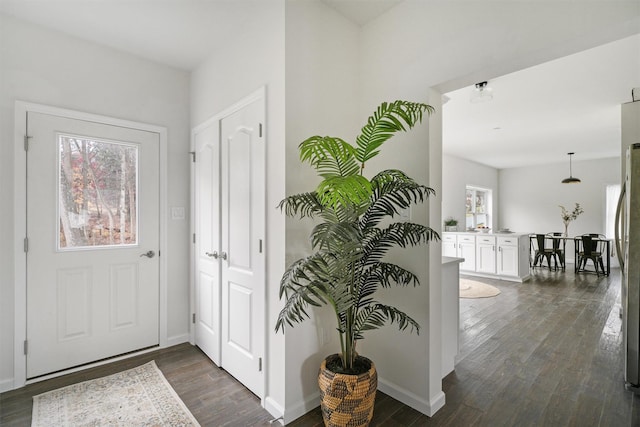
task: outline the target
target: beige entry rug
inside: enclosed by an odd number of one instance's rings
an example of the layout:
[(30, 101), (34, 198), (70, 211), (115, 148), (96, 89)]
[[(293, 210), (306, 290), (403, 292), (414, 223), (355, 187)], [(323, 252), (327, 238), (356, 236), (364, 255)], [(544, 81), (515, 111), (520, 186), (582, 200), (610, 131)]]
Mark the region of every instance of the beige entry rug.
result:
[(157, 367), (154, 360), (144, 365), (122, 372), (101, 378), (83, 382), (34, 396), (32, 422), (32, 427), (55, 426), (200, 426)]
[(493, 286), (473, 280), (468, 279), (460, 278), (460, 285), (459, 283), (460, 295), (459, 293), (460, 298), (483, 298), (496, 296), (501, 293), (499, 289)]

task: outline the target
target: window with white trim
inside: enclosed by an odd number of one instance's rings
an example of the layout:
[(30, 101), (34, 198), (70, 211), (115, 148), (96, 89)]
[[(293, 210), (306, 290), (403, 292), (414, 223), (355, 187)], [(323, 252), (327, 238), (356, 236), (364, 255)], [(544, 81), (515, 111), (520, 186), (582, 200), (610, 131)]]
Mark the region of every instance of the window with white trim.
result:
[(491, 222), (492, 190), (484, 188), (471, 186), (466, 186), (466, 199), (465, 203), (466, 209), (466, 225), (467, 229), (472, 228), (491, 228)]

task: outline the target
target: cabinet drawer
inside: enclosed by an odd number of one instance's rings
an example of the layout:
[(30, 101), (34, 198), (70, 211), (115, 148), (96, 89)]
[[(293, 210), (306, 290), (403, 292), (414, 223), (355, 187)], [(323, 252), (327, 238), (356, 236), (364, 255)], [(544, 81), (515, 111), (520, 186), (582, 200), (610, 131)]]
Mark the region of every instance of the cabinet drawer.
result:
[(464, 242), (471, 243), (475, 243), (476, 236), (460, 235), (458, 237), (458, 242)]
[(476, 243), (495, 244), (495, 237), (489, 236), (478, 236), (476, 241), (478, 242)]
[(443, 233), (442, 239), (443, 241), (456, 242), (456, 235), (444, 234)]
[(518, 244), (518, 238), (514, 237), (499, 237), (498, 240), (498, 245), (501, 246), (517, 246)]

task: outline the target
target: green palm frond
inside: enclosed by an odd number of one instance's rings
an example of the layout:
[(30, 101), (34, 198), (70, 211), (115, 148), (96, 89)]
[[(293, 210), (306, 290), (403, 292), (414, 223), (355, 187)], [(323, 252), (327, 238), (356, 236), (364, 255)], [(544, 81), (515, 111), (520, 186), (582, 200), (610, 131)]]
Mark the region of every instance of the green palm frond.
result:
[(303, 162), (308, 161), (318, 172), (323, 178), (341, 177), (357, 175), (359, 171), (359, 166), (355, 157), (355, 151), (354, 147), (340, 138), (330, 137), (313, 136), (302, 142), (299, 146), (300, 154), (300, 158)]
[(405, 125), (410, 128), (422, 121), (423, 113), (426, 112), (430, 114), (434, 111), (433, 107), (426, 104), (403, 101), (398, 100), (390, 103), (382, 103), (373, 115), (369, 117), (367, 124), (361, 129), (361, 133), (356, 140), (356, 159), (363, 165), (367, 161), (376, 156), (379, 152), (380, 146), (389, 139), (397, 132), (406, 130)]
[(362, 331), (378, 329), (386, 324), (391, 324), (396, 323), (400, 331), (409, 328), (412, 333), (415, 330), (419, 335), (420, 326), (416, 321), (405, 313), (394, 307), (374, 302), (373, 302), (359, 310), (358, 315), (355, 320), (353, 328), (357, 339), (363, 339)]
[(287, 216), (295, 216), (300, 215), (300, 218), (309, 217), (313, 217), (321, 212), (322, 212), (322, 206), (315, 192), (309, 192), (286, 197), (276, 206), (282, 211), (284, 211)]
[(412, 284), (414, 287), (420, 284), (416, 275), (401, 267), (395, 264), (380, 262), (376, 262), (369, 266), (363, 276), (362, 284), (358, 289), (359, 297), (367, 297), (377, 290), (378, 285), (386, 288), (394, 284), (401, 286), (406, 286)]
[(355, 248), (361, 246), (361, 235), (358, 229), (354, 223), (340, 222), (336, 223), (326, 222), (317, 225), (313, 230), (311, 234), (311, 243), (313, 248), (328, 250), (335, 252), (345, 252), (347, 244)]
[(288, 298), (290, 292), (296, 292), (298, 288), (310, 285), (318, 286), (326, 293), (325, 288), (331, 284), (335, 271), (335, 257), (323, 252), (317, 252), (307, 257), (300, 259), (295, 262), (286, 270), (281, 279), (280, 286), (280, 299), (283, 295)]
[(409, 208), (413, 204), (425, 201), (429, 195), (436, 194), (432, 188), (417, 183), (412, 179), (400, 171), (394, 170), (389, 170), (380, 173), (371, 180), (372, 188), (372, 193), (369, 206), (366, 211), (362, 216), (361, 220), (363, 228), (367, 228), (377, 226), (382, 219), (387, 216), (393, 217), (399, 214), (400, 210)]
[(354, 209), (366, 203), (371, 195), (371, 184), (364, 176), (358, 175), (352, 175), (343, 177), (337, 176), (324, 179), (315, 190), (322, 205), (334, 209), (340, 206), (350, 207)]
[(391, 247), (397, 246), (401, 247), (414, 246), (426, 243), (433, 240), (439, 240), (439, 234), (429, 227), (419, 224), (407, 222), (391, 223), (387, 228), (383, 229), (374, 228), (370, 229), (363, 246), (364, 250), (363, 258), (366, 260), (366, 264), (377, 262), (381, 260)]

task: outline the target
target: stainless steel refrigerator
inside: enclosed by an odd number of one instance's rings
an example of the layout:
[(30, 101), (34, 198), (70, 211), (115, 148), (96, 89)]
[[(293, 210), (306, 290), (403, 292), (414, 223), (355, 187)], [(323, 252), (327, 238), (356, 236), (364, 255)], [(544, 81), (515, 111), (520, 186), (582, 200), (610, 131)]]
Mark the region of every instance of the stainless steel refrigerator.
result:
[(640, 143), (630, 145), (626, 153), (626, 160), (625, 179), (622, 186), (616, 217), (616, 248), (622, 272), (622, 286), (621, 293), (623, 337), (625, 358), (624, 363), (625, 387), (630, 390), (640, 394)]

